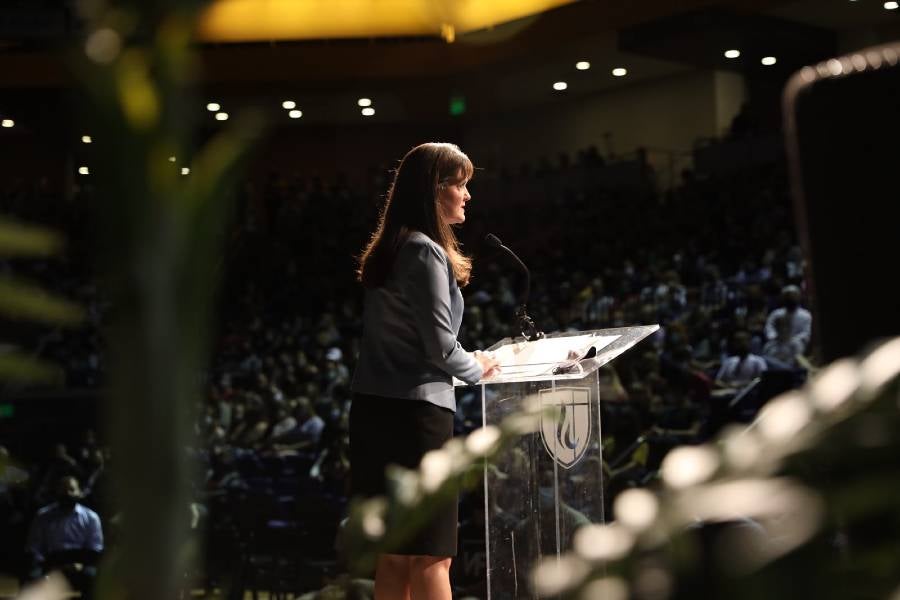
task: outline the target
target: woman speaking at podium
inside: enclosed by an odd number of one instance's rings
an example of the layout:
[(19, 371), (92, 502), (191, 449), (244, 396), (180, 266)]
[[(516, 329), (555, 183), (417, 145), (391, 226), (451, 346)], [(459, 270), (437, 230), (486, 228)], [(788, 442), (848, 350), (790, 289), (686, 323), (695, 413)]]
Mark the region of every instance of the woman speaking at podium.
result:
[[(468, 284), (472, 261), (462, 253), (452, 227), (465, 222), (465, 206), (471, 197), (466, 186), (474, 171), (471, 161), (456, 145), (444, 143), (425, 143), (407, 152), (397, 169), (375, 232), (361, 255), (357, 276), (365, 290), (363, 332), (357, 367), (354, 375), (350, 425), (352, 494), (367, 496), (385, 494), (385, 467), (391, 463), (414, 469), (427, 451), (439, 448), (453, 436), (455, 404), (452, 376), (471, 384), (492, 373), (498, 366), (486, 353), (464, 351), (457, 339), (465, 305), (459, 288)], [(457, 549), (457, 502), (450, 502), (438, 512), (422, 530), (394, 554), (380, 554), (376, 567), (375, 600), (451, 600), (449, 568)]]

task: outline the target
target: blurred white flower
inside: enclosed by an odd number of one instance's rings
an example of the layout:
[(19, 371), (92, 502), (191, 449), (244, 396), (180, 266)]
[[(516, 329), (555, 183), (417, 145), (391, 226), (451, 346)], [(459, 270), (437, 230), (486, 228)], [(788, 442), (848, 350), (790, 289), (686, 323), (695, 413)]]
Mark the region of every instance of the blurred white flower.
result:
[(443, 450), (448, 456), (450, 463), (450, 469), (451, 473), (459, 473), (466, 469), (471, 463), (471, 457), (468, 455), (465, 442), (460, 438), (452, 438), (443, 446)]
[(465, 447), (468, 452), (477, 457), (482, 457), (494, 451), (500, 438), (500, 430), (495, 426), (489, 425), (475, 430), (466, 438)]
[(634, 488), (625, 491), (617, 496), (614, 502), (614, 512), (617, 522), (636, 532), (642, 531), (650, 526), (657, 517), (659, 510), (659, 503), (655, 495), (645, 489)]
[(628, 600), (628, 587), (625, 581), (618, 577), (607, 577), (590, 582), (582, 591), (580, 597), (583, 600)]
[(812, 401), (819, 410), (824, 411), (833, 410), (851, 398), (858, 388), (860, 380), (860, 372), (856, 361), (848, 358), (839, 360), (833, 363), (828, 367), (811, 383), (810, 390)]
[(772, 441), (786, 441), (792, 438), (797, 434), (808, 424), (812, 416), (812, 411), (804, 395), (799, 392), (788, 392), (777, 397), (764, 406), (756, 422), (757, 428), (764, 437)]
[(761, 453), (761, 442), (755, 431), (742, 426), (734, 426), (728, 431), (722, 434), (722, 440), (724, 456), (729, 465), (741, 471), (749, 469), (755, 465)]
[(888, 341), (878, 347), (865, 358), (860, 366), (861, 370), (862, 385), (869, 391), (873, 391), (879, 388), (900, 374), (900, 337)]
[(53, 572), (47, 577), (23, 588), (17, 598), (20, 600), (62, 600), (72, 597), (72, 590), (70, 589), (64, 576), (58, 572)]
[(429, 493), (436, 491), (446, 480), (451, 473), (451, 458), (449, 454), (442, 450), (432, 450), (425, 454), (420, 464), (421, 481), (422, 489)]
[(511, 415), (505, 418), (502, 423), (503, 429), (513, 435), (524, 435), (535, 432), (540, 430), (541, 424), (541, 417), (540, 413), (533, 413), (529, 411), (525, 411)]
[(589, 571), (588, 566), (583, 561), (572, 555), (565, 555), (557, 559), (553, 557), (544, 559), (533, 571), (533, 582), (535, 590), (539, 596), (555, 596), (580, 584)]
[(365, 502), (361, 508), (362, 514), (362, 529), (364, 534), (371, 540), (376, 540), (385, 534), (386, 527), (384, 517), (387, 507), (386, 501), (382, 498), (375, 498)]
[(635, 539), (632, 533), (617, 523), (607, 525), (587, 525), (581, 528), (575, 533), (574, 548), (580, 557), (590, 561), (607, 561), (616, 560), (624, 556), (633, 546)]
[(410, 506), (418, 502), (421, 497), (421, 493), (419, 485), (419, 478), (416, 471), (396, 466), (390, 466), (388, 472), (388, 477), (393, 486), (394, 494), (400, 504)]
[(122, 39), (118, 32), (109, 28), (101, 28), (92, 32), (87, 39), (85, 46), (85, 54), (92, 60), (98, 63), (105, 64), (109, 64), (119, 55), (122, 45)]
[(709, 446), (683, 446), (672, 450), (664, 459), (661, 465), (661, 471), (662, 477), (666, 484), (673, 488), (679, 489), (700, 483), (710, 478), (719, 466), (719, 458), (715, 451)]

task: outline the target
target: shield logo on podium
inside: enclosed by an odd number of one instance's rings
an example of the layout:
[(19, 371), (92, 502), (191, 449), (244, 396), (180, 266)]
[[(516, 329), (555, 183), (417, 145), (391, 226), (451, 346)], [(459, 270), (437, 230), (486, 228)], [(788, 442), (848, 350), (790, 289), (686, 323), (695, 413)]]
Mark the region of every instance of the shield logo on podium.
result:
[(579, 462), (587, 449), (591, 431), (590, 388), (570, 387), (558, 387), (539, 391), (542, 409), (541, 422), (541, 434), (543, 443), (550, 456), (561, 466), (568, 469)]

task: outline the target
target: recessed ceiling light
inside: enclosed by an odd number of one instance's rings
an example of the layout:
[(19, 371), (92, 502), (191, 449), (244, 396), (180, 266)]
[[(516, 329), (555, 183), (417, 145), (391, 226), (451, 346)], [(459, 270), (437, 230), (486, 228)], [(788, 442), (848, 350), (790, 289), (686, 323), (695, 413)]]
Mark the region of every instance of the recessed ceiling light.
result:
[(734, 59), (740, 57), (741, 54), (739, 50), (735, 49), (725, 50), (724, 55), (725, 57), (730, 59)]
[(176, 162), (176, 156), (169, 156), (168, 159), (169, 162)]
[(89, 174), (89, 170), (87, 166), (82, 166), (78, 168), (78, 173), (82, 175), (87, 175)]
[(229, 117), (228, 113), (223, 112), (219, 112), (215, 114), (215, 119), (220, 121), (224, 121), (228, 119)]
[(364, 116), (371, 116), (375, 114), (375, 109), (371, 107), (367, 106), (367, 107), (362, 108), (361, 113)]
[(621, 77), (626, 76), (628, 72), (627, 69), (623, 68), (619, 67), (621, 68), (616, 68), (612, 70), (612, 75), (617, 77)]
[(884, 8), (888, 10), (895, 10), (899, 8), (900, 6), (897, 1), (889, 1), (884, 3)]
[(768, 56), (761, 59), (761, 63), (766, 66), (770, 66), (776, 64), (777, 60), (776, 57), (770, 56)]
[(284, 109), (288, 109), (288, 110), (296, 108), (296, 102), (291, 100), (287, 100), (282, 102), (282, 106)]
[(295, 110), (290, 110), (288, 114), (290, 118), (295, 119), (302, 117), (302, 111), (297, 109), (293, 109)]
[(578, 61), (575, 66), (577, 70), (581, 70), (582, 71), (590, 69), (590, 62), (586, 61)]
[(184, 175), (188, 175), (190, 172), (190, 168), (188, 167), (182, 167), (181, 170), (181, 174)]
[(221, 107), (219, 103), (213, 102), (211, 102), (206, 105), (207, 110), (211, 112), (217, 112), (219, 111)]
[(558, 81), (553, 84), (553, 89), (557, 91), (561, 91), (566, 90), (568, 86), (566, 82), (562, 81)]
[(15, 124), (13, 120), (11, 119), (2, 119), (4, 120), (0, 121), (0, 126), (1, 126), (5, 128), (12, 128)]
[(92, 140), (91, 136), (87, 135), (83, 135), (81, 138), (82, 143), (87, 144), (91, 144)]
[(368, 98), (362, 97), (363, 98), (359, 98), (357, 102), (359, 107), (370, 107), (372, 104), (372, 100)]

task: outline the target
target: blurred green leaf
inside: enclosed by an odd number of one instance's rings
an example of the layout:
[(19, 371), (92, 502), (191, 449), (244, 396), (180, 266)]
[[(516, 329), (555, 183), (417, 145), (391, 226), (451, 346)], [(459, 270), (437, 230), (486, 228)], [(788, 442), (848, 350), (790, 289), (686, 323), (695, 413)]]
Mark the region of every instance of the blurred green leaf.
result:
[(254, 147), (254, 143), (260, 138), (265, 128), (265, 122), (260, 113), (250, 111), (241, 115), (232, 127), (213, 138), (201, 151), (194, 162), (187, 197), (197, 210), (210, 199), (218, 199), (233, 186), (236, 169)]
[(0, 218), (0, 256), (48, 256), (56, 253), (62, 247), (62, 240), (60, 236), (46, 229), (23, 224), (4, 218)]
[(25, 284), (8, 278), (0, 278), (0, 313), (15, 318), (24, 318), (35, 321), (54, 324), (75, 325), (83, 319), (83, 310), (79, 307), (66, 300), (52, 296), (40, 288), (29, 284)]
[(61, 381), (63, 376), (60, 368), (48, 363), (41, 361), (16, 353), (0, 354), (0, 381), (12, 381), (22, 383), (53, 383)]

